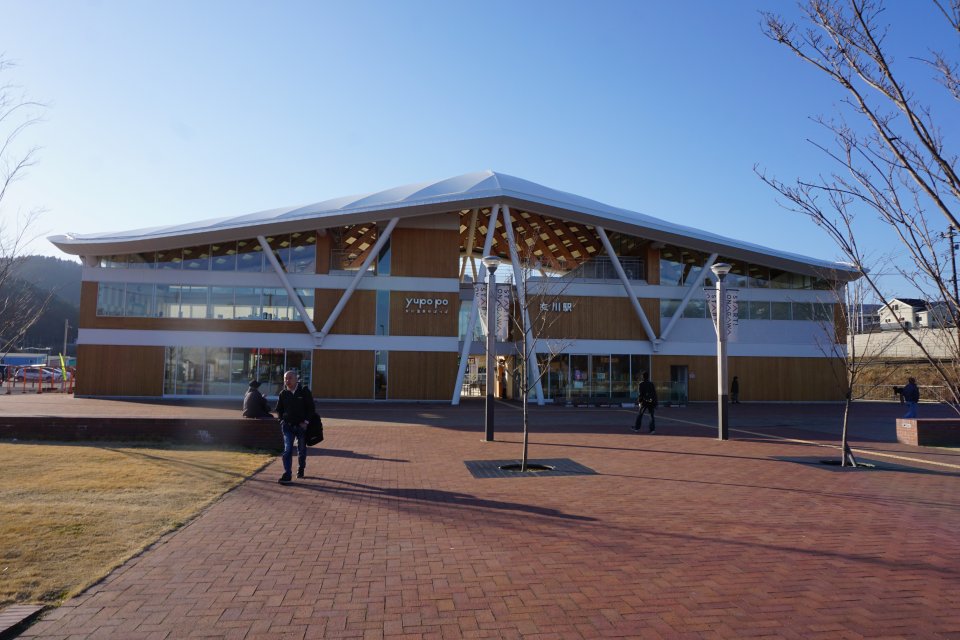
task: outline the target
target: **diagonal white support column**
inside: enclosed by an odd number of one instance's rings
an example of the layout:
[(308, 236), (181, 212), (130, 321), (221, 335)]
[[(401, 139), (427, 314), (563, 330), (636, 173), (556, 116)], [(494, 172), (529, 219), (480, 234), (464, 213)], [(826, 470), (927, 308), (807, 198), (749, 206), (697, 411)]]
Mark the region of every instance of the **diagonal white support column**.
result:
[(684, 297), (675, 311), (667, 325), (661, 332), (661, 340), (665, 340), (682, 315), (685, 308), (694, 294), (700, 287), (706, 275), (718, 257), (718, 253), (713, 253), (709, 257), (700, 273), (690, 284)]
[(278, 277), (300, 315), (307, 329), (311, 335), (315, 333), (315, 325), (307, 314), (306, 310), (299, 296), (290, 283), (286, 274), (269, 244), (264, 236), (257, 236), (258, 241)]
[(387, 226), (379, 236), (356, 274), (328, 318), (319, 333), (314, 334), (316, 347), (321, 346), (324, 338), (330, 331), (364, 275), (372, 262), (378, 255), (383, 246), (389, 238), (399, 219), (395, 217), (390, 220)]
[[(470, 309), (468, 315), (468, 324), (463, 342), (458, 370), (452, 397), (451, 405), (458, 405), (461, 398), (463, 380), (473, 340), (472, 340), (478, 316), (475, 297), (470, 301)], [(491, 211), (490, 219), (483, 249), (483, 256), (489, 255), (492, 247), (493, 236), (500, 205), (494, 205)]]
[(655, 352), (658, 351), (660, 340), (654, 332), (644, 311), (632, 289), (630, 282), (625, 273), (620, 262), (613, 249), (605, 230), (599, 226), (595, 227), (614, 268), (623, 285), (628, 298), (630, 301), (652, 345)]
[[(536, 348), (536, 343), (533, 338), (530, 319), (526, 305), (526, 299), (512, 222), (509, 206), (503, 205), (503, 217), (506, 235), (508, 242), (514, 274), (514, 278), (523, 317), (527, 342), (531, 350), (531, 355), (535, 360), (537, 355)], [(542, 378), (538, 375), (535, 389), (538, 405), (544, 405), (544, 398), (542, 386)], [(528, 385), (528, 380), (523, 382)], [(528, 375), (530, 370), (528, 365)]]

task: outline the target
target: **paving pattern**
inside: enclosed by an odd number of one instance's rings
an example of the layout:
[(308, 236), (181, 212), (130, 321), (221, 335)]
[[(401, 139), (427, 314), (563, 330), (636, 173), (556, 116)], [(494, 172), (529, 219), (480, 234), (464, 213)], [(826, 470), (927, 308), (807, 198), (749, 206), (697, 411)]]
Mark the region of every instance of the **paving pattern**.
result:
[(335, 405), (324, 411), (326, 442), (311, 451), (305, 480), (279, 486), (279, 460), (85, 593), (46, 613), (21, 638), (524, 638), (529, 640), (620, 638), (960, 638), (960, 451), (910, 448), (889, 441), (897, 406), (870, 405), (854, 428), (856, 449), (877, 468), (853, 470), (819, 464), (839, 452), (819, 446), (836, 440), (837, 406), (739, 405), (731, 417), (731, 441), (716, 441), (712, 407), (661, 410), (656, 435), (632, 433), (633, 416), (628, 410), (543, 408), (533, 411), (530, 456), (539, 459), (568, 458), (597, 472), (593, 475), (477, 479), (470, 474), (464, 461), (513, 459), (520, 455), (519, 410), (499, 403), (497, 442), (482, 442), (483, 405), (454, 407), (425, 405)]

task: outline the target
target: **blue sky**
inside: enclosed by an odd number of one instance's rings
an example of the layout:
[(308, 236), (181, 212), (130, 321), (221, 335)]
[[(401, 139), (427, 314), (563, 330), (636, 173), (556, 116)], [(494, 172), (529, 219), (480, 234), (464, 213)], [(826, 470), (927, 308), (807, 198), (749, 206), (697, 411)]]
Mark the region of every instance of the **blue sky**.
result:
[[(760, 33), (761, 9), (796, 15), (794, 3), (753, 0), (666, 2), (645, 1), (423, 1), (296, 2), (61, 0), (0, 0), (0, 51), (19, 66), (7, 78), (49, 105), (44, 118), (23, 140), (42, 147), (38, 162), (5, 203), (5, 216), (19, 208), (44, 207), (42, 231), (88, 233), (162, 225), (299, 204), (490, 169), (636, 211), (783, 250), (831, 260), (839, 257), (831, 242), (807, 220), (777, 206), (775, 195), (752, 171), (756, 163), (785, 181), (830, 170), (824, 157), (805, 138), (827, 139), (809, 117), (832, 113), (840, 96), (831, 84)], [(956, 47), (956, 40), (934, 29), (926, 3), (903, 0), (888, 3), (892, 43), (923, 55), (928, 45)], [(895, 250), (895, 242), (868, 224), (864, 230), (880, 253)], [(920, 83), (929, 73), (904, 55), (897, 63)], [(38, 253), (61, 254), (42, 240), (31, 248)]]

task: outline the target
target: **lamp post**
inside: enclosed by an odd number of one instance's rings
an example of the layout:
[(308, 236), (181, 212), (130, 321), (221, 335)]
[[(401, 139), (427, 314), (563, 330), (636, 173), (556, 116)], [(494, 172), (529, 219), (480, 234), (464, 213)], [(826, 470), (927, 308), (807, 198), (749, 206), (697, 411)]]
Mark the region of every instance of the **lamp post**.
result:
[(497, 284), (495, 278), (495, 272), (502, 261), (498, 256), (492, 255), (483, 258), (482, 262), (488, 268), (487, 289), (487, 331), (486, 354), (486, 401), (485, 424), (485, 441), (494, 441), (494, 396), (495, 362), (496, 320), (497, 302)]
[(729, 428), (727, 410), (728, 395), (727, 380), (728, 375), (726, 346), (727, 340), (727, 307), (725, 278), (731, 269), (731, 265), (726, 263), (717, 263), (711, 266), (711, 270), (716, 277), (717, 348), (718, 412), (718, 439), (727, 441)]

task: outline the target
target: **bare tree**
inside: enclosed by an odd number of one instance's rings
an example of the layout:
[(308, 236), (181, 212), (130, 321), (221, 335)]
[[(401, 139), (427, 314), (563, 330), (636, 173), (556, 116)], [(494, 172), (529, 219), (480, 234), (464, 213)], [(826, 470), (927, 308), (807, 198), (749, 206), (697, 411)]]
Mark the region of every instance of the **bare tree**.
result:
[[(513, 325), (520, 339), (516, 341), (517, 361), (515, 369), (521, 392), (523, 433), (522, 440), (521, 472), (526, 472), (528, 465), (529, 432), (528, 405), (530, 393), (540, 385), (549, 370), (551, 362), (569, 346), (571, 340), (563, 338), (549, 338), (550, 329), (557, 323), (565, 309), (571, 312), (574, 304), (562, 298), (571, 283), (571, 277), (550, 276), (531, 251), (521, 258), (519, 274), (513, 293), (514, 312), (512, 316)], [(537, 354), (547, 355), (542, 364)], [(535, 279), (534, 274), (539, 272), (542, 276)]]
[(841, 466), (860, 467), (848, 443), (849, 421), (854, 401), (872, 396), (873, 391), (886, 382), (894, 369), (883, 369), (880, 375), (868, 376), (877, 370), (876, 364), (890, 344), (879, 331), (867, 332), (858, 331), (863, 307), (873, 297), (866, 280), (858, 280), (843, 285), (838, 283), (834, 288), (835, 303), (824, 307), (825, 313), (814, 314), (820, 317), (821, 335), (817, 337), (817, 344), (824, 356), (839, 365), (831, 368), (837, 384), (843, 390), (845, 398), (840, 442)]
[[(895, 66), (887, 39), (889, 27), (881, 22), (884, 8), (880, 0), (808, 0), (801, 6), (805, 19), (801, 26), (765, 12), (763, 32), (838, 85), (844, 94), (841, 111), (832, 118), (815, 118), (833, 137), (832, 145), (812, 143), (824, 152), (836, 169), (813, 180), (800, 180), (788, 185), (755, 168), (760, 177), (784, 197), (786, 207), (807, 216), (824, 229), (876, 296), (885, 302), (876, 278), (865, 266), (864, 252), (858, 244), (857, 213), (866, 212), (882, 222), (905, 250), (907, 262), (896, 268), (927, 300), (944, 300), (951, 325), (960, 327), (956, 289), (951, 283), (943, 227), (959, 230), (960, 178), (956, 170), (957, 155), (949, 149), (931, 105), (933, 97), (925, 101), (903, 81), (903, 69)], [(960, 342), (953, 332), (949, 358), (936, 357), (905, 323), (900, 322), (901, 331), (915, 344), (946, 385), (949, 402), (960, 412)], [(960, 98), (957, 63), (938, 51), (925, 51), (911, 60), (934, 74), (954, 107)], [(960, 0), (931, 0), (931, 18), (940, 19), (956, 34), (960, 34)]]
[[(12, 347), (20, 343), (28, 329), (38, 320), (52, 297), (53, 293), (40, 293), (17, 278), (25, 257), (26, 248), (36, 237), (35, 227), (42, 210), (36, 209), (11, 213), (5, 210), (10, 191), (36, 161), (38, 148), (32, 145), (21, 151), (18, 145), (22, 134), (39, 122), (45, 105), (28, 99), (16, 85), (6, 82), (0, 85), (0, 353), (8, 353)], [(14, 65), (0, 56), (0, 77), (6, 76)]]

